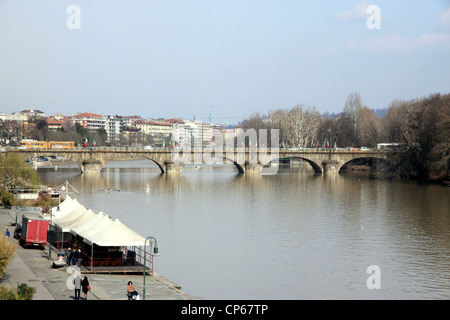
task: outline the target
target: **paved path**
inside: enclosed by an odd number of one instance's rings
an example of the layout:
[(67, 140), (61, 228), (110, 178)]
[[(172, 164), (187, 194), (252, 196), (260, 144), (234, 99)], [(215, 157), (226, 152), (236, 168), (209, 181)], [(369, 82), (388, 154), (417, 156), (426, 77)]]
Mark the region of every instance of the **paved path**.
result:
[[(4, 285), (17, 288), (18, 284), (25, 283), (30, 286), (36, 288), (36, 292), (33, 297), (33, 300), (74, 300), (74, 290), (68, 288), (67, 282), (71, 275), (66, 272), (66, 268), (60, 268), (56, 269), (52, 267), (53, 260), (56, 260), (56, 253), (52, 252), (52, 259), (48, 259), (49, 251), (47, 246), (44, 250), (33, 248), (26, 249), (18, 245), (16, 249), (16, 253), (13, 259), (4, 272), (0, 285)], [(142, 298), (143, 294), (143, 275), (126, 275), (86, 274), (82, 274), (82, 278), (86, 275), (90, 283), (92, 289), (88, 294), (87, 300), (126, 300), (126, 288), (128, 281), (132, 281)], [(199, 300), (200, 298), (190, 296), (181, 290), (178, 285), (166, 279), (160, 275), (154, 272), (154, 276), (145, 276), (146, 288), (146, 300)], [(11, 226), (11, 222), (15, 220), (15, 214), (13, 210), (4, 209), (0, 209), (0, 232), (4, 233), (7, 227), (11, 234), (10, 242), (15, 243), (19, 242), (12, 237), (15, 227)], [(84, 299), (83, 292), (80, 297)]]

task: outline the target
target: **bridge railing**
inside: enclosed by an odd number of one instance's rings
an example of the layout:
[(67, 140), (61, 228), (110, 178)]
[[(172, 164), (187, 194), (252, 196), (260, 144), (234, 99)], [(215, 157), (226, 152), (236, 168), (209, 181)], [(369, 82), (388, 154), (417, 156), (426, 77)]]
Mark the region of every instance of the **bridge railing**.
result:
[[(81, 147), (77, 147), (68, 149), (60, 148), (22, 148), (15, 146), (6, 146), (0, 148), (0, 152), (17, 151), (36, 151), (40, 152), (69, 151), (128, 151), (132, 152), (135, 151), (182, 151), (182, 148), (159, 147), (137, 146), (119, 146)], [(361, 152), (378, 152), (378, 149), (345, 147), (346, 148), (319, 148), (315, 147), (313, 148), (299, 147), (289, 147), (285, 148), (278, 148), (277, 151), (286, 152), (290, 151), (295, 152), (305, 152), (324, 151), (331, 152), (337, 151), (344, 152), (342, 151)], [(250, 151), (255, 149), (247, 148), (242, 148), (238, 147), (234, 148), (229, 148), (223, 147), (222, 152), (233, 151)], [(202, 148), (191, 148), (191, 151), (214, 151), (214, 147), (205, 146)], [(270, 148), (257, 148), (257, 150), (270, 152)]]

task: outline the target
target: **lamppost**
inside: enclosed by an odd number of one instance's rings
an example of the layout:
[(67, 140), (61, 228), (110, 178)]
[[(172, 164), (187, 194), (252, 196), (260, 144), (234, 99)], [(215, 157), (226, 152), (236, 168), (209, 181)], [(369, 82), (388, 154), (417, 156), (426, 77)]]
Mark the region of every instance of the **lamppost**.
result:
[[(49, 231), (51, 231), (47, 234), (50, 235), (50, 239), (46, 239), (48, 240), (49, 252), (49, 260), (51, 260), (51, 243), (53, 236), (53, 229), (52, 216), (53, 216), (51, 208), (50, 209), (50, 222)], [(58, 208), (59, 210), (59, 205)]]
[[(150, 253), (152, 254), (152, 269), (153, 267), (153, 256), (159, 254), (157, 244), (157, 240), (153, 237), (150, 236), (146, 238), (144, 244), (144, 254), (143, 273), (143, 300), (145, 300), (146, 290), (146, 286), (145, 282), (146, 276), (146, 250), (147, 240), (151, 239), (150, 240)], [(153, 242), (151, 240), (154, 240), (155, 244), (154, 248), (153, 246)], [(152, 249), (153, 247), (153, 251)]]

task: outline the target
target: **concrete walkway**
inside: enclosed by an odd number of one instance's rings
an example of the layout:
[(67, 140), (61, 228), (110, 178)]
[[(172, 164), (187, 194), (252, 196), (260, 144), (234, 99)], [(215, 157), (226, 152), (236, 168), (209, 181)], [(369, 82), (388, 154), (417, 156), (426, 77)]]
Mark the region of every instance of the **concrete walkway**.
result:
[[(56, 269), (52, 267), (54, 259), (56, 261), (56, 253), (52, 251), (51, 255), (52, 259), (49, 259), (49, 251), (47, 246), (44, 250), (36, 248), (24, 248), (17, 244), (16, 254), (4, 272), (0, 285), (3, 285), (15, 288), (20, 284), (25, 283), (30, 286), (36, 288), (36, 292), (33, 297), (33, 300), (74, 300), (74, 290), (69, 289), (67, 282), (72, 280), (71, 275), (67, 272), (65, 267)], [(92, 288), (87, 297), (88, 300), (127, 300), (126, 293), (127, 282), (132, 280), (142, 299), (143, 295), (143, 275), (101, 274), (82, 274), (82, 278), (87, 277)], [(192, 297), (182, 291), (178, 285), (166, 279), (155, 272), (153, 276), (148, 275), (145, 277), (146, 293), (146, 300), (200, 300), (201, 298)], [(15, 214), (13, 210), (4, 209), (0, 209), (0, 232), (4, 233), (7, 227), (11, 234), (10, 242), (18, 244), (18, 241), (12, 237), (15, 227), (11, 226), (11, 222), (15, 220)], [(84, 299), (84, 294), (81, 292), (81, 299)]]

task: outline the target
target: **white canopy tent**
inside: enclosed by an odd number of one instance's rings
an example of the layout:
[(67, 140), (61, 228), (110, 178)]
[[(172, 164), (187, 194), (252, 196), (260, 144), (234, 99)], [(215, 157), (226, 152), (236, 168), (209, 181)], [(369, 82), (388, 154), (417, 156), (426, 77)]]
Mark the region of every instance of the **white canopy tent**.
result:
[(68, 216), (76, 210), (82, 206), (76, 199), (66, 199), (63, 203), (64, 203), (68, 200), (69, 200), (69, 204), (63, 207), (60, 206), (59, 210), (54, 208), (52, 208), (51, 212), (53, 221), (55, 221), (63, 219)]
[(70, 209), (74, 203), (78, 203), (77, 201), (68, 196), (65, 200), (56, 207), (51, 208), (51, 212), (55, 214), (58, 213), (65, 211), (68, 209), (70, 210)]
[(70, 232), (72, 228), (75, 228), (84, 224), (93, 219), (96, 215), (92, 210), (88, 209), (87, 210), (83, 212), (79, 211), (80, 212), (75, 212), (71, 215), (62, 221), (57, 223), (57, 224), (62, 230), (62, 232)]
[(99, 212), (99, 213), (95, 215), (96, 216), (92, 218), (88, 221), (76, 227), (72, 227), (70, 231), (73, 235), (79, 235), (82, 237), (88, 232), (95, 229), (95, 225), (101, 221), (102, 220), (110, 219), (112, 223), (112, 221), (107, 214), (103, 212)]
[(68, 221), (73, 221), (73, 219), (76, 219), (80, 217), (83, 213), (87, 211), (87, 208), (82, 205), (80, 205), (74, 210), (68, 213), (58, 216), (53, 217), (53, 224), (60, 225)]
[[(69, 197), (60, 205), (59, 214), (53, 214), (53, 224), (59, 229), (60, 235), (59, 239), (61, 243), (71, 243), (74, 245), (83, 243), (83, 251), (86, 256), (85, 265), (90, 266), (91, 271), (106, 267), (119, 269), (126, 267), (128, 271), (138, 266), (128, 261), (128, 253), (132, 253), (136, 254), (136, 248), (141, 252), (146, 252), (145, 243), (146, 239), (125, 225), (118, 219), (112, 220), (106, 213), (102, 212), (96, 213), (80, 204), (77, 200)], [(153, 270), (153, 263), (151, 259), (151, 270)]]
[(87, 239), (94, 236), (104, 229), (112, 223), (113, 223), (112, 219), (107, 215), (105, 213), (101, 212), (102, 213), (98, 213), (96, 217), (84, 225), (79, 228), (72, 230), (71, 231), (72, 234), (77, 235), (83, 238), (83, 239)]
[(95, 234), (83, 240), (90, 245), (95, 244), (99, 246), (144, 246), (145, 238), (140, 235), (126, 226), (118, 219), (117, 219), (102, 230)]

